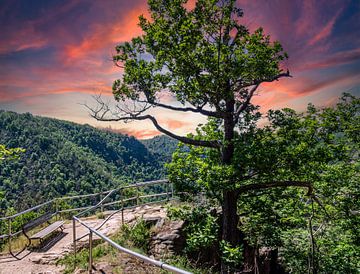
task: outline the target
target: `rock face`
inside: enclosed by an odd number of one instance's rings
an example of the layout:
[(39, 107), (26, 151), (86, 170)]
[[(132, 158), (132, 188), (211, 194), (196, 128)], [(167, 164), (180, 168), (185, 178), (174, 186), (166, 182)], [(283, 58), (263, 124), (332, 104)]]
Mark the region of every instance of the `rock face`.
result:
[(175, 253), (179, 253), (184, 247), (185, 243), (185, 239), (183, 231), (184, 221), (167, 221), (160, 227), (159, 227), (157, 232), (152, 237), (149, 246), (150, 248), (149, 253), (156, 258), (161, 259), (170, 256)]

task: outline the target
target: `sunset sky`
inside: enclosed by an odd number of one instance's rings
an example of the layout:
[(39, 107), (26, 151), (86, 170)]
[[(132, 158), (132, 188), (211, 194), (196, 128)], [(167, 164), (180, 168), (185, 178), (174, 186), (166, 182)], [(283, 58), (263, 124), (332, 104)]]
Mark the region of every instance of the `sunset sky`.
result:
[[(157, 134), (150, 122), (122, 123), (102, 123), (94, 121), (81, 104), (93, 102), (91, 95), (101, 93), (111, 100), (111, 86), (113, 81), (121, 76), (121, 70), (113, 65), (111, 57), (117, 44), (128, 40), (142, 33), (137, 25), (139, 15), (147, 13), (146, 0), (126, 0), (0, 0), (0, 109), (25, 112), (103, 127), (111, 127), (140, 138), (148, 138)], [(339, 95), (346, 91), (360, 97), (360, 0), (260, 0), (242, 0), (237, 3), (245, 12), (243, 23), (252, 30), (260, 26), (275, 40), (279, 40), (290, 57), (285, 63), (294, 77), (262, 86), (258, 95), (255, 99), (264, 111), (270, 108), (292, 107), (300, 111), (305, 109), (307, 103), (311, 102), (317, 105), (328, 105), (334, 103)], [(159, 110), (154, 112), (163, 126), (183, 135), (194, 129), (196, 125), (204, 120), (194, 114), (173, 114)]]

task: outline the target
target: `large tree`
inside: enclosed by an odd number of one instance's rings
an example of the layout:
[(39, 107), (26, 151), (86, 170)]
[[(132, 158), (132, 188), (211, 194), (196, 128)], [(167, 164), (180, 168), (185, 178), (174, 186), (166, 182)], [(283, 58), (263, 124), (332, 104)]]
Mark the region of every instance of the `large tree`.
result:
[[(256, 114), (247, 122), (237, 126), (237, 131), (234, 138), (235, 144), (234, 160), (231, 165), (224, 166), (218, 163), (220, 153), (209, 148), (190, 146), (185, 151), (180, 149), (173, 155), (173, 160), (168, 166), (170, 179), (174, 182), (179, 190), (192, 193), (205, 192), (209, 198), (218, 200), (223, 188), (227, 186), (230, 178), (237, 178), (236, 189), (239, 195), (237, 207), (241, 220), (239, 227), (244, 237), (244, 262), (237, 262), (244, 270), (249, 271), (261, 266), (259, 252), (264, 247), (272, 247), (271, 253), (275, 262), (277, 250), (281, 252), (284, 264), (295, 273), (352, 273), (358, 268), (360, 255), (358, 230), (359, 220), (359, 160), (360, 100), (346, 93), (335, 106), (320, 108), (310, 105), (305, 113), (297, 113), (290, 109), (269, 111), (266, 117), (267, 123), (262, 127), (256, 127)], [(197, 130), (197, 137), (204, 139), (211, 139), (224, 133), (219, 130), (219, 121), (213, 119)]]
[[(270, 39), (261, 28), (252, 33), (241, 23), (243, 13), (234, 0), (199, 0), (192, 9), (185, 7), (187, 0), (148, 0), (150, 19), (140, 16), (140, 26), (144, 34), (116, 47), (117, 54), (113, 57), (115, 64), (123, 69), (122, 79), (116, 80), (113, 85), (113, 92), (118, 104), (114, 111), (98, 97), (99, 105), (91, 110), (92, 116), (98, 120), (109, 121), (150, 120), (159, 131), (186, 144), (214, 149), (219, 152), (219, 162), (225, 167), (231, 165), (234, 160), (234, 139), (236, 126), (249, 118), (254, 107), (250, 101), (262, 83), (278, 80), (282, 77), (290, 77), (289, 71), (284, 71), (279, 63), (287, 57), (279, 43)], [(220, 124), (218, 128), (223, 133), (206, 139), (197, 138), (190, 136), (179, 136), (160, 125), (155, 117), (147, 112), (153, 107), (180, 112), (191, 112), (217, 119)], [(236, 245), (242, 240), (238, 228), (239, 219), (236, 211), (236, 207), (239, 191), (236, 186), (239, 179), (235, 176), (229, 176), (222, 190), (221, 201), (223, 215), (222, 238), (231, 244)], [(163, 92), (172, 94), (180, 104), (169, 104), (160, 100)]]

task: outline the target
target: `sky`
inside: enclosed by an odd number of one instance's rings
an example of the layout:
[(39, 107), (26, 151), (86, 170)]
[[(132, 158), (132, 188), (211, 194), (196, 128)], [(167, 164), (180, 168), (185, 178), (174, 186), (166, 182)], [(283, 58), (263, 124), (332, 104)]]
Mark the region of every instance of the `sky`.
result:
[[(99, 127), (110, 127), (115, 130), (140, 138), (149, 138), (158, 134), (150, 122), (142, 121), (129, 123), (117, 122), (112, 123), (98, 122), (91, 118), (83, 104), (94, 102), (92, 95), (101, 93), (105, 99), (112, 101), (111, 86), (115, 79), (121, 78), (121, 69), (114, 66), (111, 60), (116, 45), (141, 34), (141, 29), (137, 26), (139, 14), (148, 14), (146, 1), (142, 0), (12, 0), (0, 0), (0, 109), (23, 112), (93, 125)], [(284, 63), (294, 77), (262, 85), (254, 101), (261, 106), (262, 111), (290, 107), (302, 112), (309, 102), (319, 106), (333, 105), (342, 92), (349, 92), (360, 97), (360, 0), (237, 0), (238, 6), (244, 10), (243, 24), (253, 30), (260, 26), (275, 40), (279, 40), (290, 58)], [(164, 127), (181, 134), (185, 134), (195, 129), (197, 124), (205, 121), (202, 117), (195, 114), (173, 113), (155, 109), (153, 113)]]

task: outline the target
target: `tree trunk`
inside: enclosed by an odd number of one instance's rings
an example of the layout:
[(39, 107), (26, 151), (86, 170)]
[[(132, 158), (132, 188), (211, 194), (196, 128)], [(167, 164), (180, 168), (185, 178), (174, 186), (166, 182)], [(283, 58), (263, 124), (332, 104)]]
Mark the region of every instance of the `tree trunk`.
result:
[[(255, 249), (249, 245), (244, 238), (244, 234), (239, 229), (239, 217), (237, 213), (237, 201), (239, 196), (239, 192), (231, 186), (228, 188), (223, 190), (222, 215), (223, 213), (222, 224), (222, 239), (234, 246), (242, 245), (244, 250), (243, 254), (244, 258), (244, 269), (248, 270), (252, 270), (254, 266), (254, 259)], [(224, 143), (222, 149), (222, 165), (230, 165), (232, 162), (234, 154), (234, 129), (235, 125), (233, 117), (235, 102), (234, 100), (228, 100), (226, 103), (226, 112), (230, 115), (224, 119)], [(221, 273), (233, 273), (222, 260), (221, 267)], [(230, 183), (235, 183), (236, 178), (232, 178), (235, 179)]]
[[(240, 231), (238, 230), (239, 218), (237, 212), (237, 206), (238, 192), (230, 186), (229, 190), (228, 188), (223, 190), (222, 214), (223, 214), (222, 233), (222, 239), (234, 246), (241, 244), (242, 239)], [(232, 161), (234, 153), (234, 146), (233, 142), (234, 134), (234, 126), (233, 118), (232, 114), (234, 110), (234, 100), (228, 100), (226, 103), (226, 112), (230, 115), (224, 119), (224, 144), (222, 148), (222, 165), (230, 165)], [(228, 273), (227, 267), (223, 261), (221, 267), (221, 273)]]
[(223, 218), (222, 235), (222, 239), (228, 242), (233, 246), (237, 245), (241, 242), (242, 238), (238, 229), (239, 219), (237, 212), (237, 195), (236, 191), (223, 191), (223, 201), (222, 208)]

